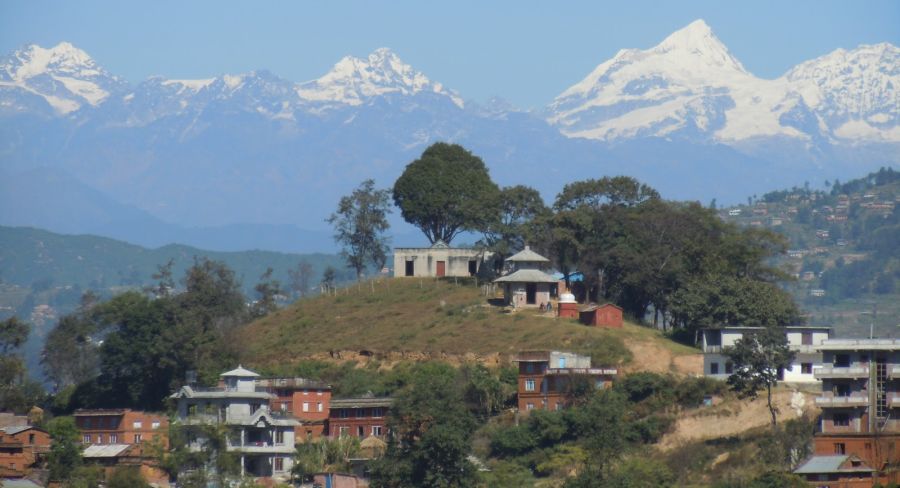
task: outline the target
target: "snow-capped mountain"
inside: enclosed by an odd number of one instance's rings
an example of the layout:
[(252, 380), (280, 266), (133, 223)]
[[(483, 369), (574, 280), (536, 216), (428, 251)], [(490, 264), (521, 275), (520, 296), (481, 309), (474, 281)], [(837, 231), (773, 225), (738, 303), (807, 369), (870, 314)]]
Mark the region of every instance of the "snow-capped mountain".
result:
[(601, 64), (584, 79), (559, 95), (547, 108), (547, 119), (567, 136), (612, 141), (645, 137), (679, 137), (694, 141), (733, 144), (767, 137), (786, 137), (806, 142), (818, 141), (824, 138), (832, 142), (848, 139), (900, 142), (897, 120), (898, 102), (896, 87), (900, 81), (897, 47), (887, 44), (860, 47), (851, 51), (841, 50), (802, 64), (776, 80), (761, 79), (749, 73), (716, 36), (703, 20), (698, 20), (669, 36), (655, 47), (646, 50), (626, 49)]
[(0, 62), (0, 105), (5, 109), (24, 109), (28, 105), (16, 104), (15, 95), (36, 96), (45, 100), (56, 114), (64, 115), (79, 109), (84, 105), (97, 106), (106, 100), (110, 95), (123, 89), (126, 85), (123, 81), (105, 71), (86, 53), (66, 41), (48, 49), (35, 45), (31, 45), (19, 50)]
[(422, 92), (430, 92), (449, 97), (458, 107), (463, 108), (463, 100), (454, 92), (443, 87), (441, 83), (431, 81), (426, 75), (413, 69), (410, 65), (406, 64), (394, 53), (385, 47), (376, 50), (365, 59), (349, 56), (343, 58), (325, 75), (315, 80), (300, 84), (297, 89), (298, 96), (304, 101), (326, 105), (340, 104), (354, 106), (360, 105), (373, 97), (394, 93), (405, 95), (412, 95)]

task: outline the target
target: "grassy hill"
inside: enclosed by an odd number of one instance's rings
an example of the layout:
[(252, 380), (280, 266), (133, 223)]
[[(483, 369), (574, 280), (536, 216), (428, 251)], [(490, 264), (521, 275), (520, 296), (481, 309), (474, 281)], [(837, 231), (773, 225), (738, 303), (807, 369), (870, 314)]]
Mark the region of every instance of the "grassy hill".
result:
[(440, 358), (451, 361), (478, 360), (490, 363), (504, 363), (521, 349), (560, 349), (592, 354), (595, 363), (663, 371), (700, 371), (695, 361), (697, 350), (671, 341), (655, 330), (628, 323), (621, 329), (603, 329), (584, 326), (576, 322), (528, 310), (511, 313), (502, 308), (488, 304), (488, 299), (473, 280), (396, 278), (377, 280), (343, 288), (335, 295), (314, 297), (301, 300), (244, 328), (242, 333), (246, 362), (263, 368), (305, 359), (415, 359)]

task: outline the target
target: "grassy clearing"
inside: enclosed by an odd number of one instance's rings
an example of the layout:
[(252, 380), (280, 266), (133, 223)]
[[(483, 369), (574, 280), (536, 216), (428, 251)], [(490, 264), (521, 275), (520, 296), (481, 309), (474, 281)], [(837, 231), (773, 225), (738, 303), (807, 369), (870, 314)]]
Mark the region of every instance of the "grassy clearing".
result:
[(532, 311), (507, 312), (502, 308), (490, 305), (471, 280), (405, 278), (381, 280), (363, 283), (339, 290), (337, 296), (320, 296), (301, 300), (286, 308), (250, 324), (241, 332), (247, 362), (262, 365), (305, 358), (330, 351), (367, 351), (375, 354), (393, 352), (418, 352), (432, 355), (511, 355), (527, 349), (562, 349), (592, 354), (596, 363), (626, 364), (632, 361), (631, 352), (625, 344), (631, 342), (651, 343), (664, 348), (676, 356), (697, 353), (695, 349), (670, 341), (657, 331), (628, 323), (619, 330), (587, 327), (570, 320), (562, 320)]

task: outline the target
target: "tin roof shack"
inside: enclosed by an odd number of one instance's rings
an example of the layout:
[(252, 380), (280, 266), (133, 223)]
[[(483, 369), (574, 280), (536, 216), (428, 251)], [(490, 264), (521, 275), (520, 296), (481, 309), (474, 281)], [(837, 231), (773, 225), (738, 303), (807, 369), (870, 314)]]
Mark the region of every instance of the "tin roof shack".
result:
[(573, 386), (580, 380), (588, 381), (592, 387), (606, 388), (611, 386), (617, 374), (617, 370), (613, 368), (594, 368), (591, 364), (591, 357), (567, 352), (549, 351), (526, 351), (520, 353), (516, 359), (519, 369), (517, 403), (520, 412), (527, 412), (534, 409), (560, 410), (569, 404)]
[(454, 248), (439, 240), (430, 247), (424, 248), (394, 248), (394, 277), (468, 277), (477, 275), (485, 261), (492, 254), (479, 249), (469, 248)]
[(33, 469), (37, 467), (49, 451), (51, 441), (49, 434), (45, 431), (29, 425), (20, 425), (0, 428), (0, 477), (19, 478), (30, 475)]
[[(184, 386), (170, 397), (177, 400), (177, 416), (182, 425), (187, 427), (209, 425), (221, 425), (227, 429), (226, 450), (239, 456), (240, 475), (283, 482), (290, 480), (295, 448), (294, 432), (300, 422), (291, 415), (272, 412), (269, 407), (271, 401), (277, 397), (265, 387), (257, 387), (256, 380), (259, 375), (240, 366), (220, 375), (223, 386), (211, 388)], [(193, 429), (189, 446), (190, 450), (200, 450), (206, 440), (203, 429)]]
[[(831, 328), (822, 326), (789, 326), (784, 328), (790, 349), (795, 352), (795, 358), (788, 369), (779, 372), (779, 379), (789, 383), (817, 383), (818, 379), (814, 375), (814, 371), (822, 366), (822, 354), (816, 347), (830, 337)], [(725, 380), (733, 373), (733, 366), (723, 349), (733, 345), (746, 334), (762, 330), (762, 327), (743, 327), (730, 326), (729, 327), (701, 329), (701, 348), (704, 354), (704, 376)]]
[(850, 455), (819, 455), (809, 458), (793, 472), (802, 477), (812, 486), (831, 486), (843, 488), (868, 488), (873, 486), (875, 482), (873, 478), (875, 470), (863, 462), (859, 457)]
[(324, 435), (329, 412), (332, 392), (332, 387), (325, 382), (296, 377), (294, 378), (260, 378), (256, 380), (256, 388), (271, 392), (274, 396), (270, 401), (270, 411), (290, 414), (301, 422), (295, 429), (295, 438), (297, 442), (316, 439)]
[(557, 279), (544, 271), (550, 260), (532, 251), (527, 245), (525, 249), (505, 260), (505, 265), (509, 269), (509, 273), (493, 281), (502, 285), (504, 290), (504, 302), (515, 308), (536, 307), (550, 303), (551, 295), (557, 284)]
[(586, 307), (579, 312), (579, 319), (582, 324), (598, 327), (619, 328), (623, 327), (623, 309), (615, 305), (607, 303), (599, 306), (595, 304), (590, 305)]
[(366, 488), (370, 485), (366, 480), (354, 474), (338, 473), (317, 473), (313, 475), (313, 486), (327, 488)]
[(896, 470), (900, 461), (900, 406), (900, 339), (828, 339), (818, 346), (823, 356), (823, 366), (815, 371), (815, 376), (822, 381), (822, 395), (814, 400), (821, 411), (819, 430), (814, 437), (814, 456), (849, 455), (856, 456), (876, 471), (875, 475), (882, 484), (900, 481), (900, 473)]
[(86, 463), (101, 466), (107, 479), (111, 476), (114, 471), (121, 467), (129, 467), (136, 468), (144, 480), (156, 487), (169, 487), (169, 476), (165, 471), (159, 468), (158, 463), (151, 453), (146, 452), (142, 446), (135, 444), (94, 444), (86, 447), (82, 452), (82, 457)]
[(378, 398), (370, 394), (362, 397), (338, 399), (332, 400), (328, 422), (328, 437), (355, 436), (364, 439), (370, 436), (378, 438), (383, 438), (387, 435), (386, 418), (394, 399), (388, 397)]

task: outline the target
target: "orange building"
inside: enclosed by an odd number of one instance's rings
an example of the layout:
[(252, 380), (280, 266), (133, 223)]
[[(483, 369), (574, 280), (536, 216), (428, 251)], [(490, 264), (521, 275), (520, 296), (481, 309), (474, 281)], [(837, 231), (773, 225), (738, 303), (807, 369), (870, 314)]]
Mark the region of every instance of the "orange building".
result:
[(0, 477), (18, 478), (29, 475), (34, 468), (39, 465), (45, 455), (49, 452), (50, 442), (50, 435), (45, 431), (32, 426), (31, 425), (0, 428)]
[(590, 381), (593, 386), (599, 388), (606, 388), (611, 386), (618, 370), (612, 368), (592, 368), (590, 356), (554, 351), (527, 351), (519, 354), (516, 360), (519, 365), (518, 388), (518, 408), (520, 412), (527, 412), (534, 409), (559, 410), (568, 405), (571, 388), (576, 378), (582, 378)]
[(79, 409), (74, 414), (76, 425), (82, 435), (83, 443), (87, 445), (98, 444), (131, 444), (142, 445), (148, 441), (161, 442), (167, 447), (168, 427), (168, 418), (163, 415), (125, 409), (105, 409), (87, 410)]
[(329, 416), (332, 388), (324, 382), (297, 377), (299, 378), (260, 378), (256, 380), (256, 386), (274, 395), (270, 402), (270, 408), (272, 412), (289, 413), (302, 422), (300, 426), (295, 427), (295, 441), (299, 442), (318, 438), (324, 434), (327, 420)]

